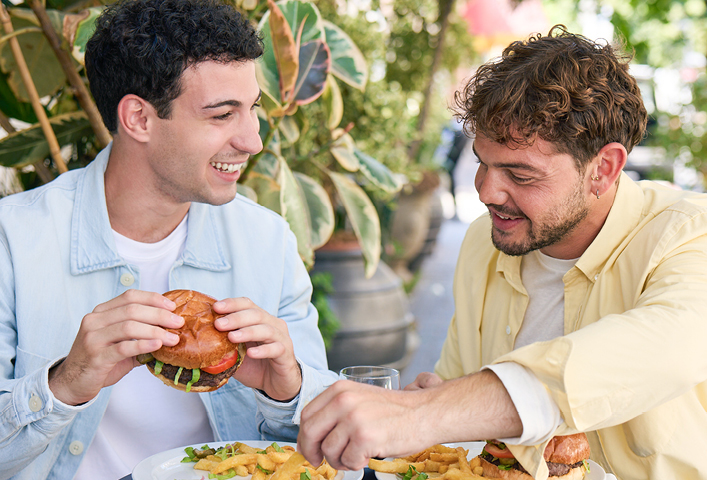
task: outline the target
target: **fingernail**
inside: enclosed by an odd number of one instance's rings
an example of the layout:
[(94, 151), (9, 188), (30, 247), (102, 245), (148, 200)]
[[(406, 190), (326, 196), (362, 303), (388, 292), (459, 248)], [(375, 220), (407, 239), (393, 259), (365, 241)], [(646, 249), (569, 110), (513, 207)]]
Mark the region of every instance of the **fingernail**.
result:
[(224, 317), (217, 319), (215, 322), (218, 327), (226, 327), (228, 322), (227, 321)]
[(182, 318), (181, 316), (174, 314), (172, 314), (171, 318), (174, 325), (177, 326), (182, 326), (184, 322), (183, 316)]
[(171, 333), (168, 333), (167, 337), (170, 342), (171, 343), (175, 345), (179, 342), (179, 336), (175, 334)]
[(174, 310), (176, 307), (176, 303), (166, 298), (164, 298), (164, 305), (170, 310)]
[(219, 308), (224, 308), (225, 306), (225, 302), (221, 301), (218, 301), (214, 303), (214, 307)]

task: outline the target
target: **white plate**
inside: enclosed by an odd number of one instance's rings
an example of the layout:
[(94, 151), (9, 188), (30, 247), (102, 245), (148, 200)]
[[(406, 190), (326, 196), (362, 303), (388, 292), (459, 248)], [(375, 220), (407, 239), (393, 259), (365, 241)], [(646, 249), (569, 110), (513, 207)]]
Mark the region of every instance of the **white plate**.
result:
[[(181, 463), (182, 459), (187, 456), (185, 451), (186, 446), (169, 450), (152, 456), (140, 462), (132, 472), (132, 480), (197, 480), (208, 479), (208, 472), (194, 470), (194, 462)], [(363, 470), (356, 471), (340, 471), (333, 480), (360, 480), (363, 476)], [(246, 444), (255, 448), (265, 448), (273, 443), (272, 441), (242, 441)], [(228, 442), (209, 442), (208, 446), (216, 448), (235, 443), (236, 441)], [(289, 445), (296, 448), (296, 443), (276, 442), (281, 446)], [(251, 476), (246, 477), (233, 477), (239, 480), (248, 480)], [(203, 444), (189, 446), (200, 448)]]
[[(469, 450), (468, 458), (472, 458), (480, 454), (486, 442), (462, 442), (458, 443), (449, 443), (444, 445), (452, 447), (460, 447)], [(591, 460), (587, 460), (590, 467), (590, 472), (585, 475), (584, 480), (608, 480), (605, 472), (601, 466)], [(401, 480), (398, 476), (394, 474), (375, 472), (376, 477), (380, 480)]]

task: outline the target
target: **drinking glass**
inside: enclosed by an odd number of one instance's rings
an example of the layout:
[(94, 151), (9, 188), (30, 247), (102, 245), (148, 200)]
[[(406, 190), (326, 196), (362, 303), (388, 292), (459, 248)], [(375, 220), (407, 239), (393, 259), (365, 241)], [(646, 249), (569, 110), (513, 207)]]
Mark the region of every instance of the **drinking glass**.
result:
[(349, 366), (340, 370), (340, 378), (353, 381), (360, 383), (364, 383), (377, 386), (388, 389), (396, 390), (400, 389), (400, 375), (399, 371), (393, 368), (380, 366)]

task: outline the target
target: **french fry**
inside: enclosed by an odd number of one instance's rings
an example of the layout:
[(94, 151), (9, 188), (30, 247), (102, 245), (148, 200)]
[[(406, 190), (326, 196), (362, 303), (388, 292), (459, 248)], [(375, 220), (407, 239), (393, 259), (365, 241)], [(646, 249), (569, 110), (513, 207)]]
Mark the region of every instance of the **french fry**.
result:
[(458, 461), (460, 466), (460, 470), (464, 473), (472, 473), (468, 463), (467, 458), (468, 451), (461, 447), (457, 447), (456, 449), (458, 457)]
[(210, 473), (218, 474), (240, 465), (255, 464), (257, 461), (257, 454), (252, 453), (250, 454), (241, 454), (232, 456), (221, 462)]
[(456, 451), (453, 453), (440, 453), (434, 452), (430, 454), (430, 459), (437, 462), (447, 463), (451, 463), (457, 461), (458, 455)]
[(257, 464), (262, 468), (269, 471), (274, 471), (276, 468), (276, 463), (270, 458), (268, 454), (257, 454)]
[(251, 480), (266, 480), (267, 475), (264, 471), (260, 469), (256, 469), (252, 476)]
[(280, 468), (276, 470), (270, 478), (270, 480), (290, 480), (292, 477), (306, 461), (302, 454), (298, 452), (295, 452), (288, 458), (286, 462), (282, 464)]
[(410, 466), (412, 466), (419, 471), (424, 471), (424, 462), (403, 462), (379, 460), (375, 459), (369, 459), (369, 468), (382, 473), (393, 473), (391, 474), (399, 473), (403, 474), (407, 472)]
[(268, 457), (275, 463), (278, 464), (282, 464), (291, 456), (292, 452), (288, 451), (282, 452), (272, 451), (267, 453)]
[(243, 477), (247, 476), (252, 473), (253, 473), (249, 467), (249, 465), (237, 465), (235, 468), (236, 475), (239, 476)]
[(220, 464), (220, 459), (217, 461), (211, 460), (207, 458), (203, 458), (205, 459), (201, 459), (194, 465), (194, 469), (199, 470), (211, 471), (219, 462)]

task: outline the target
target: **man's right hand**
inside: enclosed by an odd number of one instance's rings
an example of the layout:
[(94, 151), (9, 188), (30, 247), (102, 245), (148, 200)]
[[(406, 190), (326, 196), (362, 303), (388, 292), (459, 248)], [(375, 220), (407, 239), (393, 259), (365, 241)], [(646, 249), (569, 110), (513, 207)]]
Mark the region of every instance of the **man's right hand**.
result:
[(178, 343), (180, 337), (169, 332), (164, 328), (180, 328), (184, 322), (183, 318), (170, 312), (176, 308), (175, 303), (159, 294), (136, 290), (129, 290), (121, 295), (105, 303), (99, 305), (90, 313), (84, 317), (75, 340), (67, 357), (49, 371), (49, 386), (56, 398), (67, 405), (78, 405), (93, 399), (103, 387), (113, 385), (139, 363), (135, 359), (136, 355), (156, 351), (164, 345), (172, 346)]

